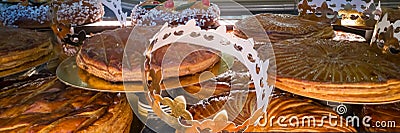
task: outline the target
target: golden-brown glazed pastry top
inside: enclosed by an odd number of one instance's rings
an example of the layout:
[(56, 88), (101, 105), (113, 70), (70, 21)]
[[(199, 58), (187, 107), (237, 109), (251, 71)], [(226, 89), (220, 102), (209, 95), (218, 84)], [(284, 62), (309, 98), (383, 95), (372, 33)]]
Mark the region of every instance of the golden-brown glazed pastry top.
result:
[(54, 9), (58, 9), (56, 13), (57, 17), (57, 21), (66, 24), (71, 24), (82, 25), (84, 24), (96, 22), (101, 20), (105, 12), (104, 13), (104, 8), (101, 2), (102, 1), (94, 0), (54, 0), (52, 4), (52, 8)]
[(47, 33), (38, 32), (31, 30), (15, 28), (0, 27), (0, 56), (5, 56), (16, 52), (20, 52), (40, 47), (43, 43), (48, 42), (49, 42), (50, 38), (49, 34)]
[(301, 40), (291, 40), (273, 44), (277, 68), (277, 79), (276, 86), (287, 91), (301, 95), (327, 100), (331, 100), (343, 102), (385, 102), (399, 99), (400, 87), (400, 64), (397, 56), (382, 53), (379, 49), (372, 47), (368, 43), (329, 40), (325, 39), (305, 39)]
[(337, 41), (322, 39), (305, 39), (301, 40), (295, 40), (278, 43), (274, 45), (274, 52), (278, 69), (277, 69), (279, 77), (294, 78), (301, 80), (305, 80), (318, 82), (339, 83), (386, 82), (391, 79), (400, 79), (400, 67), (398, 64), (399, 61), (394, 61), (396, 57), (385, 54), (365, 43), (361, 42)]
[[(104, 32), (96, 35), (86, 40), (78, 54), (77, 61), (79, 67), (94, 75), (109, 81), (123, 81), (122, 72), (125, 71), (124, 76), (127, 81), (136, 81), (142, 79), (140, 67), (144, 58), (143, 54), (149, 42), (146, 42), (157, 32), (160, 27), (150, 27), (148, 26), (144, 27), (136, 26), (129, 41), (128, 38), (132, 31), (132, 28), (123, 28)], [(170, 77), (167, 75), (174, 75), (167, 72), (169, 71), (179, 71), (176, 76), (181, 76), (191, 74), (205, 70), (219, 61), (219, 56), (208, 49), (196, 50), (201, 47), (193, 45), (178, 43), (173, 43), (177, 46), (169, 46), (163, 47), (155, 51), (152, 55), (151, 67), (159, 70), (162, 64), (165, 72), (168, 73), (163, 76), (166, 77)], [(123, 61), (124, 57), (125, 55), (127, 65), (123, 71)], [(195, 51), (191, 53), (187, 53), (187, 51)], [(168, 52), (168, 56), (164, 55)], [(126, 54), (124, 55), (124, 49)]]
[[(273, 120), (268, 122), (265, 126), (255, 126), (251, 125), (244, 131), (249, 132), (319, 132), (353, 132), (357, 131), (353, 127), (349, 126), (348, 127), (330, 126), (328, 119), (321, 119), (321, 117), (330, 115), (338, 117), (340, 116), (330, 108), (322, 105), (317, 102), (310, 99), (298, 96), (285, 92), (275, 90), (271, 98), (271, 100), (267, 108), (268, 120)], [(212, 118), (218, 110), (225, 109), (228, 113), (228, 118), (236, 124), (239, 125), (249, 118), (252, 112), (255, 111), (256, 103), (255, 91), (234, 91), (228, 95), (228, 93), (208, 98), (189, 108), (189, 110), (192, 114), (194, 119), (199, 120), (206, 118)], [(309, 125), (295, 127), (291, 126), (285, 127), (279, 126), (277, 119), (280, 117), (286, 117), (287, 119), (279, 122), (283, 124), (289, 124), (289, 118), (295, 116), (301, 119), (304, 116), (311, 116), (315, 118), (311, 123), (315, 122), (315, 123), (319, 124), (323, 123), (322, 126), (307, 126)], [(265, 121), (265, 119), (261, 119), (261, 121)], [(338, 118), (336, 121), (340, 122)]]
[(282, 14), (258, 14), (251, 17), (246, 18), (235, 23), (235, 27), (234, 34), (240, 37), (245, 38), (255, 38), (256, 41), (265, 41), (267, 34), (270, 42), (276, 42), (287, 39), (300, 38), (314, 37), (321, 38), (332, 38), (334, 35), (333, 30), (330, 24), (303, 19), (297, 16)]
[(0, 91), (0, 131), (3, 132), (121, 132), (129, 132), (131, 122), (133, 115), (129, 105), (124, 95), (120, 95), (111, 93), (103, 93), (78, 89), (66, 86), (57, 80), (55, 76), (44, 74), (39, 74), (27, 78), (19, 79), (10, 79), (1, 82), (2, 88)]
[(0, 77), (8, 75), (17, 73), (43, 63), (47, 61), (45, 57), (50, 57), (53, 49), (52, 43), (50, 41), (50, 37), (49, 33), (45, 32), (37, 32), (32, 30), (20, 29), (14, 28), (0, 27)]

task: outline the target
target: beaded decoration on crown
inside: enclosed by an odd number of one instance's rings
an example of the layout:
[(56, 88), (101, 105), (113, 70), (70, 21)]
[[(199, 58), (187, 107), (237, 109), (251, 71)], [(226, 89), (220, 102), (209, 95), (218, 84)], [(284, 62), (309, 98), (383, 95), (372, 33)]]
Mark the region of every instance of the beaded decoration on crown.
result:
[(400, 54), (400, 20), (398, 20), (392, 23), (388, 20), (388, 14), (385, 14), (380, 21), (380, 22), (377, 23), (375, 29), (374, 28), (374, 33), (372, 37), (371, 44), (372, 45), (376, 44), (378, 48), (381, 48), (384, 53), (387, 53), (388, 52), (392, 54)]
[(313, 0), (309, 3), (308, 0), (302, 0), (298, 5), (299, 16), (312, 20), (325, 22), (329, 22), (333, 24), (346, 26), (369, 27), (373, 27), (379, 19), (382, 12), (379, 1), (377, 7), (373, 0), (368, 3), (362, 0)]
[[(239, 131), (246, 128), (247, 125), (254, 124), (264, 125), (266, 123), (260, 123), (260, 118), (265, 117), (270, 95), (274, 86), (269, 84), (267, 81), (268, 77), (267, 71), (269, 66), (269, 59), (265, 60), (260, 59), (257, 52), (253, 47), (254, 43), (253, 39), (248, 39), (246, 40), (232, 37), (230, 34), (226, 33), (226, 26), (221, 26), (214, 30), (203, 30), (199, 27), (196, 26), (196, 20), (190, 20), (186, 25), (182, 25), (175, 27), (168, 27), (167, 22), (160, 30), (150, 41), (150, 45), (145, 53), (147, 58), (148, 63), (151, 58), (151, 53), (162, 47), (175, 42), (189, 43), (195, 45), (211, 48), (234, 56), (238, 60), (247, 67), (255, 86), (257, 98), (257, 109), (248, 120), (241, 125), (236, 125), (231, 121), (228, 120), (228, 116), (226, 110), (219, 111), (212, 119), (207, 119), (202, 121), (194, 120), (191, 114), (186, 109), (186, 101), (184, 96), (179, 96), (174, 98), (162, 97), (160, 87), (162, 76), (160, 71), (152, 70), (146, 70), (145, 79), (147, 79), (149, 75), (152, 80), (151, 84), (147, 84), (148, 94), (153, 111), (163, 120), (168, 123), (171, 127), (175, 128), (177, 132), (199, 132), (204, 129), (208, 129), (215, 133), (223, 130), (234, 131)], [(161, 105), (166, 105), (171, 108), (171, 112), (164, 112), (161, 107)], [(184, 124), (182, 124), (182, 117), (184, 120)]]

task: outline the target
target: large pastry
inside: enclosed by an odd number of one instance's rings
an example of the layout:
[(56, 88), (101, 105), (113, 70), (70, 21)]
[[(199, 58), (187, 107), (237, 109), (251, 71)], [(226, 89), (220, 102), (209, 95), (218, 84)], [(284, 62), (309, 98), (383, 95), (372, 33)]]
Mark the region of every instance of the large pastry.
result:
[[(339, 118), (339, 115), (329, 107), (324, 106), (313, 100), (277, 90), (274, 91), (267, 109), (268, 119), (268, 123), (264, 126), (256, 126), (250, 125), (244, 132), (355, 132), (356, 130), (350, 126), (331, 126), (328, 119), (321, 119), (322, 117), (330, 115), (334, 117)], [(246, 91), (242, 90), (240, 91), (232, 91), (230, 94), (228, 93), (216, 96), (206, 99), (191, 107), (189, 109), (194, 119), (199, 120), (206, 118), (213, 118), (217, 111), (221, 111), (221, 109), (225, 109), (228, 114), (228, 118), (237, 125), (243, 124), (252, 114), (256, 106), (256, 96), (255, 91)], [(316, 119), (311, 119), (310, 125), (300, 126), (295, 127), (293, 126), (289, 126), (289, 119), (295, 116), (300, 119), (300, 123), (303, 116), (313, 117)], [(278, 117), (286, 117), (286, 120), (280, 121), (281, 124), (287, 124), (287, 127), (285, 127), (278, 125)], [(332, 119), (332, 123), (340, 123), (340, 119), (336, 119)], [(314, 121), (317, 125), (312, 125)], [(265, 119), (261, 119), (261, 121), (265, 121)]]
[(210, 3), (210, 0), (204, 0), (200, 1), (192, 0), (187, 0), (181, 1), (175, 0), (168, 0), (164, 2), (159, 2), (162, 0), (148, 0), (137, 5), (133, 8), (131, 16), (133, 25), (148, 26), (163, 25), (164, 23), (168, 23), (171, 25), (183, 25), (191, 19), (196, 19), (197, 25), (204, 29), (216, 27), (218, 25), (217, 21), (219, 20), (220, 14), (220, 10), (216, 4)]
[(56, 13), (57, 17), (57, 21), (66, 24), (72, 24), (81, 25), (96, 22), (101, 20), (105, 12), (104, 13), (104, 8), (100, 0), (54, 0), (52, 4), (52, 8), (58, 9)]
[(97, 92), (78, 89), (66, 86), (57, 80), (56, 77), (48, 74), (39, 74), (28, 78), (18, 79), (12, 79), (1, 82), (2, 86), (0, 93), (0, 132), (90, 132), (94, 133), (103, 132), (129, 132), (133, 115), (125, 95)]
[(42, 59), (50, 54), (53, 48), (53, 47), (50, 41), (50, 36), (48, 33), (44, 33), (21, 29), (0, 27), (0, 73), (4, 71), (13, 70), (14, 68), (23, 67), (30, 64), (33, 65), (31, 63)]
[(277, 68), (277, 76), (276, 87), (293, 93), (305, 96), (332, 101), (343, 102), (372, 103), (386, 102), (400, 99), (400, 62), (397, 57), (389, 54), (384, 54), (378, 49), (370, 46), (369, 44), (360, 42), (338, 41), (323, 39), (305, 39), (301, 40), (292, 40), (273, 44)]
[(365, 121), (367, 125), (364, 125), (365, 130), (369, 132), (400, 132), (400, 125), (397, 123), (400, 123), (400, 103), (398, 102), (396, 103), (380, 105), (364, 105), (361, 116), (365, 118), (366, 117), (370, 117), (371, 119), (367, 121)]
[(0, 3), (0, 22), (1, 22), (6, 26), (10, 26), (24, 28), (45, 28), (50, 27), (50, 22), (49, 13), (51, 8), (49, 4), (43, 4), (32, 6), (34, 5), (24, 5), (18, 1), (18, 3)]
[[(141, 65), (143, 62), (141, 58), (143, 58), (143, 53), (145, 50), (147, 41), (158, 31), (160, 27), (136, 26), (134, 32), (129, 41), (131, 42), (130, 46), (125, 46), (132, 29), (133, 28), (125, 28), (104, 32), (96, 35), (86, 40), (78, 54), (77, 59), (77, 63), (80, 68), (85, 70), (89, 73), (106, 80), (115, 82), (128, 81), (137, 81), (142, 80)], [(193, 45), (175, 43), (171, 45), (179, 45), (169, 48), (169, 46), (163, 47), (154, 52), (152, 61), (150, 64), (152, 68), (159, 70), (163, 64), (164, 78), (176, 76), (183, 76), (200, 72), (212, 66), (219, 61), (219, 56), (208, 50), (197, 51), (185, 56), (186, 51), (194, 50), (200, 47)], [(123, 63), (124, 51), (129, 55), (125, 55), (130, 64), (129, 67), (125, 67), (123, 71)], [(170, 58), (164, 58), (164, 56), (167, 51), (172, 51), (168, 53)], [(187, 57), (181, 62), (176, 59), (181, 57)], [(173, 71), (179, 70), (179, 74), (174, 75)]]
[[(266, 41), (277, 42), (282, 40), (298, 38), (307, 38), (311, 37), (322, 38), (333, 38), (334, 34), (333, 28), (328, 23), (318, 22), (303, 19), (297, 16), (281, 14), (258, 14), (254, 16), (248, 17), (235, 23), (234, 30), (234, 34), (239, 37), (244, 38), (253, 38), (257, 41), (261, 41), (262, 42)], [(266, 38), (267, 34), (269, 39)]]

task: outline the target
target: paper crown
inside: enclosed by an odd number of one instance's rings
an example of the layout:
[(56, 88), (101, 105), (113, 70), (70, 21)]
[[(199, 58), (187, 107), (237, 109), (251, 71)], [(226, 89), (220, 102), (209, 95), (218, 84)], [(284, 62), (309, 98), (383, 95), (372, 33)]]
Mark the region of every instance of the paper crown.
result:
[[(259, 58), (257, 51), (253, 47), (255, 42), (251, 39), (246, 40), (233, 37), (231, 34), (226, 33), (226, 26), (221, 26), (214, 30), (201, 30), (201, 28), (196, 26), (195, 20), (191, 20), (185, 25), (183, 25), (172, 28), (166, 23), (154, 37), (150, 41), (150, 45), (146, 53), (147, 59), (151, 59), (151, 53), (162, 47), (175, 42), (189, 43), (191, 44), (210, 48), (232, 55), (247, 67), (255, 86), (257, 99), (257, 111), (253, 112), (253, 116), (247, 120), (247, 122), (242, 125), (236, 125), (231, 121), (228, 120), (227, 112), (223, 110), (216, 114), (213, 119), (207, 119), (201, 122), (193, 119), (192, 115), (186, 110), (186, 101), (184, 96), (179, 96), (173, 99), (161, 96), (160, 84), (162, 75), (158, 72), (152, 71), (148, 72), (145, 76), (149, 75), (152, 79), (152, 83), (147, 85), (149, 96), (152, 101), (150, 101), (153, 111), (162, 119), (167, 122), (170, 126), (175, 128), (179, 132), (199, 132), (200, 130), (208, 128), (213, 132), (221, 131), (227, 128), (234, 131), (238, 131), (250, 124), (257, 124), (259, 123), (258, 119), (264, 115), (269, 101), (269, 95), (271, 94), (274, 87), (267, 82), (268, 76), (269, 59), (264, 61)], [(164, 112), (161, 107), (161, 103), (166, 104), (171, 108), (171, 112)], [(189, 125), (182, 125), (179, 118), (185, 118), (185, 123), (189, 123)]]
[(127, 18), (127, 12), (123, 12), (122, 7), (122, 5), (121, 0), (101, 0), (104, 5), (105, 6), (111, 10), (114, 14), (122, 27), (126, 26)]
[(398, 20), (393, 23), (391, 23), (388, 19), (388, 14), (385, 14), (382, 18), (380, 22), (377, 23), (375, 29), (374, 28), (374, 33), (372, 37), (371, 44), (372, 45), (376, 44), (377, 47), (382, 49), (384, 53), (388, 52), (392, 54), (400, 54), (400, 20)]
[(329, 22), (333, 24), (348, 26), (374, 27), (374, 26), (381, 15), (382, 11), (380, 7), (380, 2), (378, 2), (378, 6), (375, 6), (375, 3), (371, 0), (368, 4), (364, 1), (360, 0), (313, 0), (309, 3), (308, 0), (302, 0), (298, 5), (299, 16), (309, 19), (318, 21)]

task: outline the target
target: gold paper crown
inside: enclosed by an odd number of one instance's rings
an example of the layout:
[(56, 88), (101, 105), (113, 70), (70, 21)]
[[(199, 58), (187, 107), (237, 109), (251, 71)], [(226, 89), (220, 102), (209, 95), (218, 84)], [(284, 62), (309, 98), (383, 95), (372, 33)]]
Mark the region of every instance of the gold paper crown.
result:
[(375, 43), (377, 47), (382, 49), (384, 53), (389, 52), (392, 54), (400, 54), (400, 41), (399, 43), (400, 37), (400, 20), (398, 20), (393, 23), (391, 23), (388, 19), (388, 14), (385, 14), (382, 18), (380, 22), (377, 23), (375, 29), (374, 28), (374, 33), (372, 37), (371, 44), (372, 45)]
[(344, 0), (332, 0), (328, 1), (324, 0), (313, 0), (309, 3), (308, 0), (302, 0), (298, 5), (299, 16), (312, 20), (317, 21), (325, 22), (329, 22), (333, 24), (348, 26), (373, 27), (381, 15), (380, 1), (376, 7), (372, 0), (368, 3), (364, 1), (360, 0), (350, 0), (352, 1)]
[[(182, 25), (174, 28), (168, 27), (167, 22), (160, 30), (150, 41), (151, 43), (146, 52), (147, 62), (151, 59), (151, 53), (164, 46), (177, 42), (188, 43), (218, 50), (231, 55), (235, 57), (248, 68), (255, 86), (257, 99), (257, 109), (248, 120), (241, 125), (236, 125), (231, 121), (229, 121), (227, 113), (225, 110), (218, 112), (213, 119), (206, 119), (202, 121), (194, 120), (191, 114), (186, 109), (186, 101), (184, 96), (179, 96), (173, 99), (161, 96), (161, 91), (160, 87), (162, 76), (161, 71), (157, 71), (153, 69), (146, 70), (145, 79), (147, 79), (149, 75), (153, 81), (147, 85), (149, 102), (154, 112), (163, 120), (179, 132), (199, 132), (204, 129), (208, 129), (212, 132), (218, 132), (223, 130), (234, 131), (238, 131), (247, 127), (247, 125), (254, 124), (264, 125), (259, 120), (266, 115), (266, 110), (269, 100), (269, 96), (272, 92), (274, 86), (267, 83), (268, 76), (267, 72), (269, 64), (269, 59), (264, 61), (259, 59), (257, 51), (253, 48), (254, 44), (253, 38), (247, 40), (236, 38), (226, 32), (226, 26), (221, 26), (214, 30), (201, 30), (201, 28), (196, 26), (195, 20), (190, 20), (186, 25)], [(172, 108), (170, 112), (164, 112), (161, 105), (166, 105)], [(181, 118), (183, 118), (186, 124), (182, 124)]]

